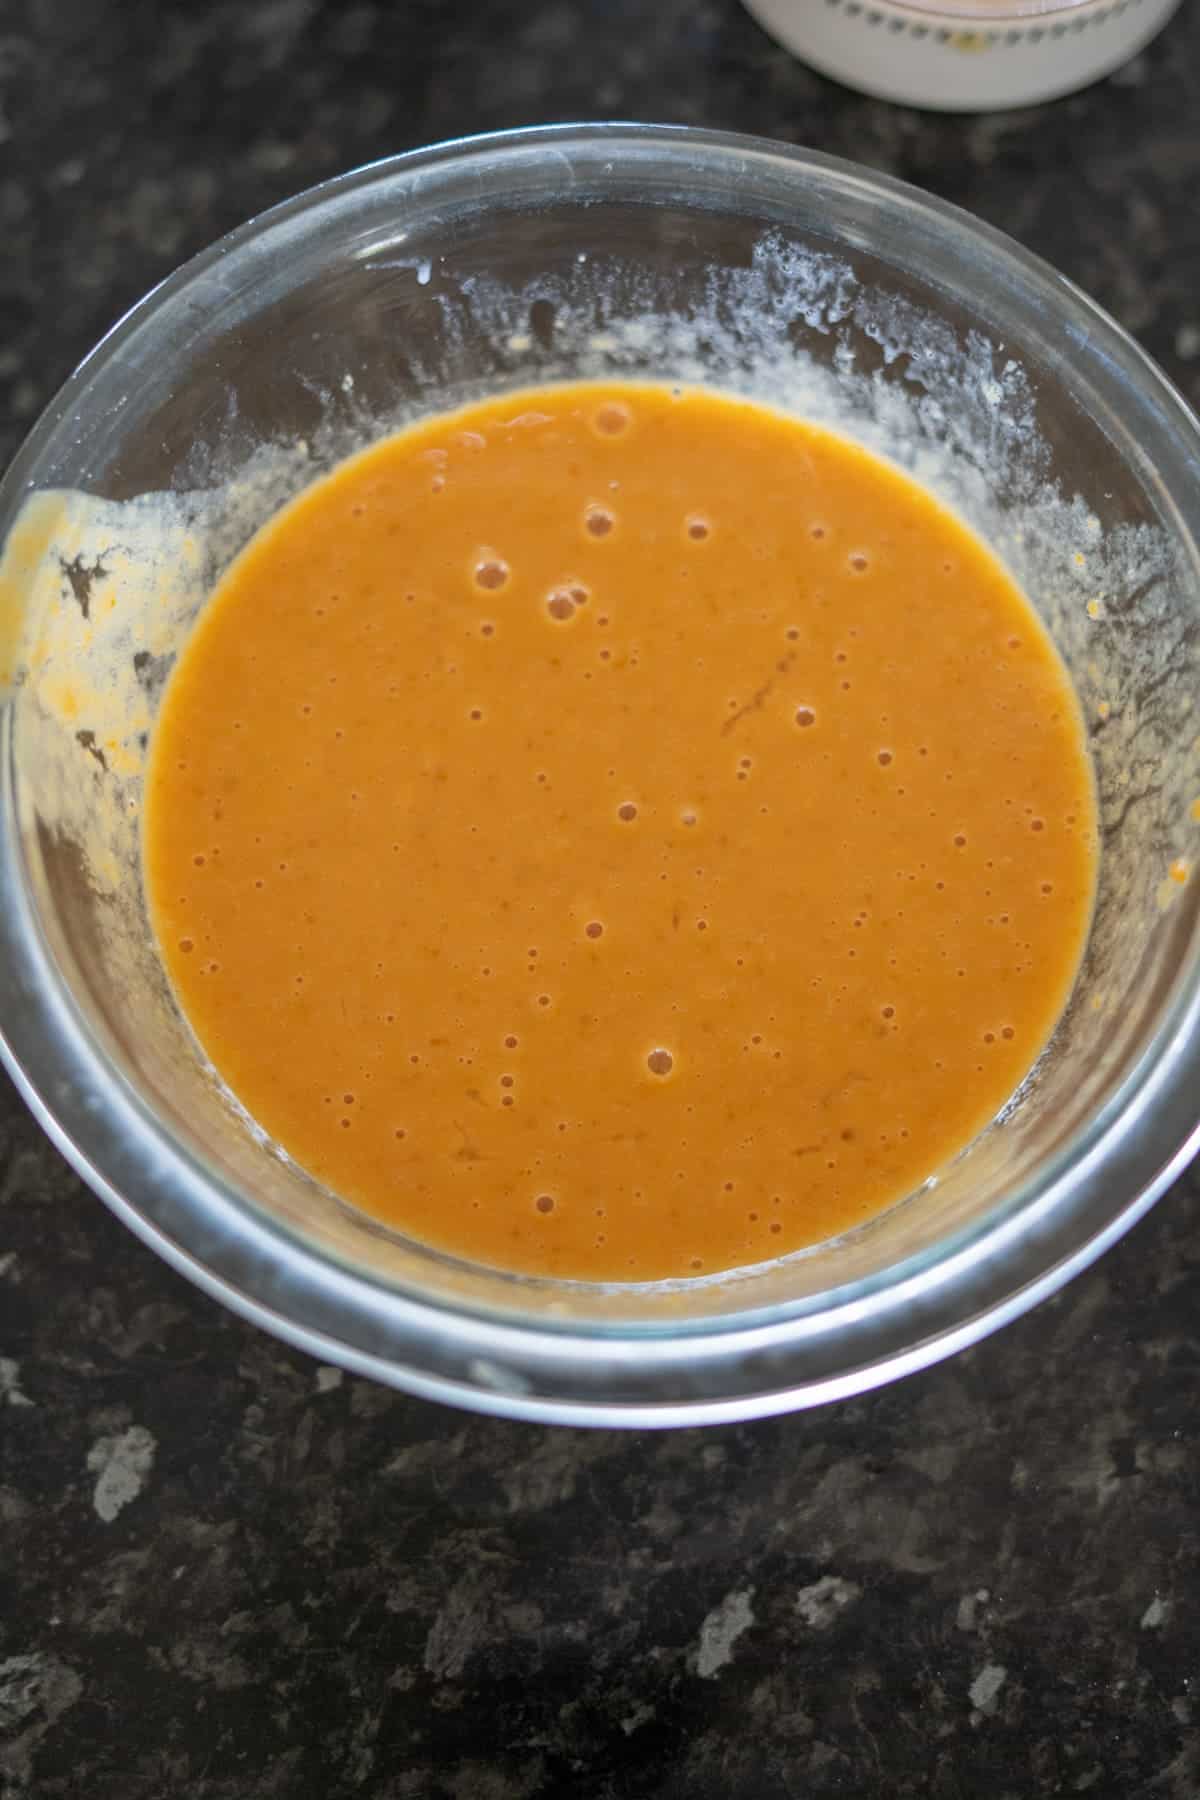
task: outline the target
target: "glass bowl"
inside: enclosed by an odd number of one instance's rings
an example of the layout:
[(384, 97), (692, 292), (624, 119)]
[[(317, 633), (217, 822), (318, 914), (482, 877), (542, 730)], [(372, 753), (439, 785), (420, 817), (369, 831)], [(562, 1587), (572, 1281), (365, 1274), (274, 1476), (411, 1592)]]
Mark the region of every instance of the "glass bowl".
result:
[[(1200, 432), (1181, 399), (1135, 345), (1069, 282), (971, 217), (871, 171), (772, 143), (686, 129), (606, 125), (529, 130), (443, 145), (356, 171), (272, 210), (195, 259), (124, 317), (73, 376), (29, 437), (0, 492), (0, 663), (10, 684), (0, 748), (0, 1018), (8, 1067), (47, 1131), (102, 1198), (148, 1243), (213, 1295), (312, 1354), (425, 1396), (510, 1415), (593, 1424), (666, 1425), (753, 1416), (847, 1396), (964, 1346), (1052, 1291), (1126, 1229), (1180, 1171), (1196, 1144), (1200, 1060), (1197, 889), (1187, 878), (1198, 832)], [(918, 1192), (835, 1242), (720, 1278), (622, 1287), (526, 1279), (448, 1258), (371, 1223), (288, 1161), (222, 1087), (177, 1010), (146, 921), (138, 827), (147, 736), (170, 664), (220, 571), (270, 511), (349, 450), (410, 418), (506, 387), (603, 374), (705, 382), (809, 414), (882, 451), (936, 489), (997, 549), (1043, 613), (1075, 680), (1089, 728), (1102, 814), (1101, 882), (1091, 935), (1072, 1001), (1045, 1056), (996, 1122)]]

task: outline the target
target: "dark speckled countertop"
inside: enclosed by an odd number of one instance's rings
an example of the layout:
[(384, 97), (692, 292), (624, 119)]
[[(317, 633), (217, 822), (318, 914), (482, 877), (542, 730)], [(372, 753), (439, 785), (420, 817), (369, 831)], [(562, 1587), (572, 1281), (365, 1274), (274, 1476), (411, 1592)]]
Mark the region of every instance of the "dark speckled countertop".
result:
[[(0, 1099), (0, 1795), (12, 1800), (374, 1796), (381, 1800), (800, 1800), (823, 1795), (1200, 1796), (1200, 1481), (1195, 1414), (1200, 1358), (1200, 1186), (1186, 1178), (1115, 1251), (1056, 1300), (960, 1359), (855, 1403), (752, 1426), (654, 1435), (539, 1429), (458, 1415), (317, 1366), (215, 1308), (127, 1235), (61, 1162), (6, 1085)], [(962, 202), (1051, 259), (1112, 311), (1200, 400), (1200, 8), (1189, 4), (1155, 45), (1100, 88), (1047, 109), (958, 121), (872, 104), (817, 78), (772, 44), (732, 0), (393, 0), (8, 1), (0, 9), (0, 459), (6, 459), (64, 375), (115, 316), (181, 260), (258, 209), (343, 168), (441, 136), (554, 118), (641, 117), (751, 129), (856, 157)]]

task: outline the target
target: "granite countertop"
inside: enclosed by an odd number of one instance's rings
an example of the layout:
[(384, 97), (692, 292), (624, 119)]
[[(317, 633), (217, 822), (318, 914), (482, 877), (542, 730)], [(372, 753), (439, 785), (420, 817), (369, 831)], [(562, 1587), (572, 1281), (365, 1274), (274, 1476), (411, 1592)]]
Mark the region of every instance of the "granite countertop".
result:
[[(827, 1795), (1200, 1795), (1200, 1627), (1195, 1609), (1200, 1497), (1192, 1411), (1200, 1362), (1200, 1185), (1186, 1177), (1118, 1248), (1056, 1300), (959, 1359), (861, 1401), (749, 1426), (649, 1435), (543, 1429), (462, 1416), (318, 1366), (217, 1309), (125, 1233), (60, 1160), (6, 1084), (0, 1099), (0, 1796), (137, 1800), (361, 1795), (438, 1800), (788, 1800)], [(122, 310), (182, 259), (263, 206), (356, 163), (457, 132), (570, 117), (642, 117), (744, 128), (854, 156), (965, 204), (1044, 254), (1101, 300), (1200, 401), (1200, 9), (1186, 7), (1162, 38), (1106, 84), (1049, 109), (946, 120), (864, 101), (802, 69), (730, 0), (406, 0), (171, 0), (13, 0), (0, 25), (0, 460), (5, 460), (74, 362)]]

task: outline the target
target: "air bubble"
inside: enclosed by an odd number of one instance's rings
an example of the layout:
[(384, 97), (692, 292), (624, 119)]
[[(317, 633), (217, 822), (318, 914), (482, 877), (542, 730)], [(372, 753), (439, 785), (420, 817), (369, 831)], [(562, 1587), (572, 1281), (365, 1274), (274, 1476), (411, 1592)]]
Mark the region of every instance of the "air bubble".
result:
[(556, 590), (551, 593), (546, 602), (546, 609), (552, 619), (558, 622), (565, 622), (573, 618), (575, 614), (575, 604), (569, 593), (564, 590)]
[(509, 1049), (513, 1049), (518, 1046), (519, 1040), (516, 1035), (510, 1034), (504, 1038), (504, 1046)]
[(672, 1054), (664, 1048), (659, 1047), (651, 1051), (647, 1056), (646, 1060), (649, 1071), (659, 1077), (664, 1077), (670, 1074), (674, 1065), (674, 1060)]
[(585, 528), (589, 535), (595, 538), (604, 538), (611, 533), (615, 524), (615, 516), (609, 509), (598, 504), (591, 504), (586, 510), (584, 516)]
[(810, 537), (815, 541), (821, 541), (826, 537), (827, 533), (826, 528), (820, 524), (813, 524), (810, 528)]
[(849, 566), (855, 573), (864, 573), (870, 566), (868, 557), (861, 552), (850, 555)]
[(191, 938), (185, 937), (179, 940), (178, 947), (181, 952), (187, 954), (192, 952), (195, 949), (194, 942)]
[(604, 928), (602, 923), (598, 921), (590, 921), (585, 928), (585, 932), (587, 937), (594, 940), (600, 938), (603, 934)]
[(605, 402), (597, 409), (593, 419), (595, 429), (600, 433), (607, 436), (618, 436), (628, 430), (632, 421), (632, 415), (628, 407), (618, 402)]
[(483, 713), (481, 709), (476, 707), (471, 709), (468, 716), (471, 721), (476, 722), (482, 721), (483, 717)]
[(1044, 821), (1040, 818), (1035, 818), (1030, 821), (1030, 829), (1038, 833), (1044, 829)]
[(811, 727), (815, 723), (816, 717), (815, 711), (811, 707), (804, 705), (797, 708), (795, 715), (795, 721), (798, 727), (803, 728)]
[(474, 570), (474, 578), (477, 585), (486, 590), (497, 590), (504, 586), (509, 578), (510, 571), (508, 565), (499, 557), (489, 552), (482, 552)]
[(711, 528), (709, 521), (704, 517), (697, 515), (691, 515), (686, 521), (686, 530), (688, 538), (695, 542), (701, 542), (709, 537)]
[(617, 817), (623, 822), (631, 822), (636, 819), (638, 810), (636, 805), (631, 802), (625, 802), (617, 807)]
[(960, 849), (966, 847), (967, 839), (964, 833), (959, 833), (954, 835), (953, 842), (955, 847)]
[(552, 1195), (542, 1194), (536, 1198), (535, 1203), (536, 1210), (543, 1215), (548, 1215), (555, 1210), (555, 1201)]
[(894, 759), (892, 750), (882, 749), (878, 752), (877, 759), (880, 765), (884, 767), (888, 766), (892, 763)]

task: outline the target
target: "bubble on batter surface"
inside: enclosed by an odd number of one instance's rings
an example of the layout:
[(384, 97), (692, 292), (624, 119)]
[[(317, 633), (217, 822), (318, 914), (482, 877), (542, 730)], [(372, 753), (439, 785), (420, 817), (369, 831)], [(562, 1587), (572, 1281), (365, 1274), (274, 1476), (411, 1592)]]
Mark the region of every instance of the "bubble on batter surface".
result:
[(494, 591), (503, 587), (509, 579), (511, 571), (506, 561), (494, 552), (482, 550), (477, 558), (474, 569), (474, 579), (477, 586), (488, 591)]

